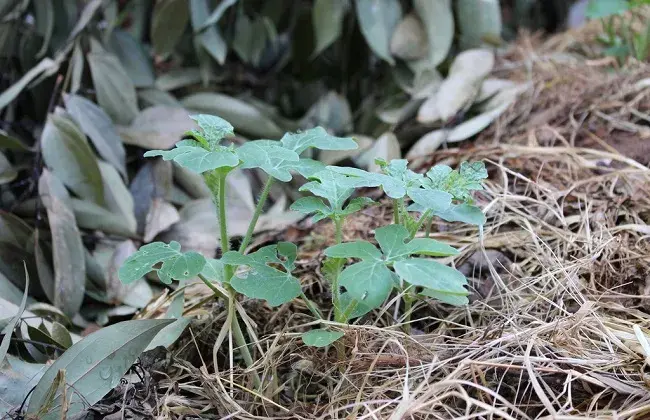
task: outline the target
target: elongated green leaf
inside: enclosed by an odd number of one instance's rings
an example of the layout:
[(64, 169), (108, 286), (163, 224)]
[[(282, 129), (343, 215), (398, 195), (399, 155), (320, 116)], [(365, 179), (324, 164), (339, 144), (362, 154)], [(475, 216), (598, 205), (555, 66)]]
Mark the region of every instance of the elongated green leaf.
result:
[(92, 102), (78, 95), (64, 95), (65, 107), (84, 133), (89, 136), (100, 156), (113, 165), (121, 173), (123, 177), (126, 177), (125, 157), (125, 151), (121, 140), (109, 116), (99, 107)]
[(124, 216), (85, 200), (71, 199), (71, 209), (73, 210), (75, 219), (79, 227), (86, 229), (102, 231), (106, 233), (128, 237), (134, 235), (135, 231), (132, 224), (132, 220), (129, 220), (126, 224)]
[[(190, 0), (190, 13), (192, 26), (196, 34), (195, 41), (220, 64), (224, 64), (227, 51), (227, 46), (217, 26), (212, 23), (207, 25), (203, 24), (209, 11), (209, 6), (207, 0)], [(215, 12), (222, 8), (223, 1), (215, 11)]]
[(339, 278), (339, 284), (343, 287), (345, 287), (351, 298), (363, 303), (366, 306), (373, 308), (379, 307), (386, 299), (394, 286), (393, 274), (382, 261), (372, 261), (368, 260), (354, 264), (344, 269)]
[(23, 292), (18, 289), (4, 274), (0, 272), (0, 295), (6, 300), (16, 305), (20, 305), (21, 299), (22, 301)]
[(129, 33), (119, 29), (114, 29), (111, 33), (110, 43), (111, 51), (118, 57), (126, 72), (136, 88), (150, 87), (154, 85), (155, 78), (153, 66), (152, 62), (142, 44)]
[(150, 35), (155, 53), (161, 55), (167, 55), (171, 53), (179, 41), (189, 20), (189, 6), (187, 0), (162, 0), (156, 2), (153, 12)]
[(76, 194), (83, 198), (89, 199), (99, 205), (104, 205), (103, 186), (97, 160), (84, 135), (70, 119), (60, 115), (50, 115), (45, 125), (41, 138), (41, 145), (43, 157), (46, 164), (58, 178)]
[(98, 103), (115, 122), (121, 124), (129, 124), (137, 115), (139, 111), (137, 103), (137, 97), (134, 85), (117, 57), (104, 51), (92, 52), (87, 55), (87, 59), (90, 66), (92, 79), (96, 92)]
[(27, 271), (27, 267), (25, 265), (25, 288), (21, 302), (18, 311), (9, 322), (2, 330), (3, 339), (0, 343), (0, 366), (4, 365), (4, 361), (8, 351), (11, 339), (13, 332), (23, 313), (25, 309), (28, 297), (29, 283), (30, 282), (29, 275)]
[(452, 44), (454, 33), (454, 18), (450, 0), (414, 0), (413, 4), (415, 10), (422, 21), (427, 35), (429, 52), (427, 57), (416, 64), (417, 69), (422, 70), (435, 68), (446, 58)]
[[(27, 411), (29, 413), (36, 413), (44, 405), (47, 393), (59, 370), (65, 370), (65, 386), (71, 390), (66, 392), (69, 403), (66, 415), (71, 416), (81, 411), (89, 404), (94, 404), (119, 383), (121, 378), (160, 330), (174, 321), (172, 320), (135, 320), (118, 323), (102, 329), (86, 337), (71, 347), (47, 369), (32, 394)], [(56, 392), (49, 412), (42, 418), (46, 420), (59, 418), (62, 403), (60, 391)]]
[(253, 168), (259, 168), (263, 170), (271, 176), (285, 182), (291, 181), (292, 177), (289, 168), (292, 162), (298, 162), (299, 158), (298, 154), (281, 146), (279, 142), (262, 140), (250, 141), (245, 143), (236, 150), (237, 154), (242, 162), (242, 169)]
[(313, 5), (312, 10), (312, 19), (316, 45), (313, 53), (313, 57), (319, 54), (332, 44), (341, 36), (345, 15), (349, 7), (349, 2), (346, 0), (335, 1), (327, 0), (316, 0)]
[(401, 7), (398, 0), (355, 0), (357, 16), (362, 33), (371, 49), (375, 52), (376, 55), (393, 65), (396, 63), (390, 53), (390, 41), (393, 33), (402, 15)]
[(354, 139), (349, 137), (338, 137), (330, 135), (323, 127), (316, 127), (305, 131), (297, 133), (288, 133), (283, 136), (281, 140), (282, 145), (286, 148), (292, 150), (298, 154), (300, 154), (306, 150), (313, 147), (322, 150), (350, 150), (357, 149), (358, 146)]
[(199, 253), (192, 251), (183, 253), (180, 251), (181, 247), (178, 242), (173, 241), (168, 244), (157, 242), (146, 245), (142, 247), (134, 254), (127, 259), (119, 270), (118, 274), (121, 281), (127, 284), (137, 280), (152, 271), (155, 271), (162, 282), (170, 284), (172, 280), (186, 280), (197, 276), (202, 270), (206, 263), (205, 258)]
[(44, 170), (39, 181), (39, 194), (47, 212), (50, 229), (52, 236), (52, 245), (54, 268), (54, 305), (70, 317), (75, 316), (82, 304), (85, 288), (85, 253), (80, 233), (78, 229), (73, 211), (69, 206), (70, 200), (67, 192), (59, 180), (48, 170)]
[(24, 151), (28, 151), (31, 149), (20, 140), (10, 135), (4, 131), (0, 129), (0, 149), (6, 149)]
[[(294, 244), (286, 242), (264, 247), (253, 253), (246, 255), (231, 251), (223, 255), (221, 262), (228, 265), (247, 265), (251, 270), (241, 276), (236, 274), (230, 281), (231, 286), (237, 291), (251, 298), (264, 299), (272, 306), (277, 306), (287, 302), (300, 295), (301, 291), (300, 281), (291, 275), (294, 265), (297, 249)], [(278, 264), (285, 267), (286, 272), (277, 269), (267, 264)]]
[(363, 316), (375, 308), (368, 305), (364, 302), (360, 302), (353, 299), (348, 292), (345, 292), (340, 295), (339, 303), (341, 307), (341, 311), (344, 313), (350, 309), (350, 305), (354, 305), (352, 309), (347, 318), (349, 320)]
[(41, 48), (36, 55), (41, 58), (47, 51), (54, 28), (54, 11), (53, 2), (49, 0), (44, 1), (36, 2), (33, 3), (34, 11), (34, 17), (36, 30), (43, 38), (43, 42)]
[(104, 187), (104, 196), (105, 206), (113, 214), (121, 218), (123, 227), (127, 231), (134, 235), (137, 229), (137, 222), (135, 216), (135, 206), (133, 197), (122, 179), (118, 173), (115, 167), (104, 162), (100, 161), (99, 166)]
[(213, 25), (218, 22), (228, 8), (235, 4), (239, 0), (222, 0), (215, 9), (208, 17), (196, 30), (201, 30)]
[(432, 260), (419, 258), (411, 258), (406, 260), (398, 261), (394, 264), (395, 271), (399, 276), (412, 285), (420, 286), (437, 291), (452, 294), (467, 295), (467, 291), (464, 287), (467, 283), (465, 276), (455, 269)]
[(305, 345), (315, 347), (324, 347), (329, 345), (336, 341), (345, 335), (343, 331), (330, 331), (323, 329), (318, 329), (312, 330), (302, 334), (301, 338)]
[(477, 2), (473, 0), (458, 0), (456, 6), (456, 11), (457, 21), (459, 25), (461, 49), (476, 48), (482, 46), (485, 39), (500, 39), (502, 29), (501, 8), (499, 0), (485, 0)]
[(0, 110), (8, 105), (35, 79), (43, 74), (51, 74), (58, 70), (60, 64), (49, 58), (45, 58), (34, 67), (28, 71), (14, 84), (0, 94)]
[(48, 367), (46, 364), (34, 363), (28, 363), (11, 355), (7, 355), (7, 363), (0, 363), (0, 412), (4, 413), (8, 413), (20, 406), (30, 390), (36, 385)]
[(145, 153), (144, 156), (149, 157), (161, 156), (166, 161), (173, 160), (181, 166), (194, 172), (199, 173), (224, 167), (236, 167), (239, 163), (239, 158), (233, 149), (222, 146), (218, 146), (215, 150), (210, 151), (203, 148), (198, 142), (190, 140), (184, 140), (176, 144), (175, 148), (169, 151), (157, 150), (152, 150)]

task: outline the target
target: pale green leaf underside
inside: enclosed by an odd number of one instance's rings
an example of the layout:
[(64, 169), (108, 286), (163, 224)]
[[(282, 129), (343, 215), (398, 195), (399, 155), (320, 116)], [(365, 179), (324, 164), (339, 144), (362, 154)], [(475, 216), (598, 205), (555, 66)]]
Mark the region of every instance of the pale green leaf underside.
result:
[(407, 192), (409, 197), (417, 204), (428, 210), (435, 212), (444, 212), (452, 205), (452, 195), (444, 191), (418, 188), (409, 188)]
[(424, 296), (430, 297), (441, 301), (448, 304), (456, 306), (463, 306), (468, 304), (469, 300), (466, 293), (465, 295), (448, 293), (431, 289), (427, 289), (425, 288), (420, 294)]
[(464, 287), (467, 283), (465, 276), (457, 270), (453, 268), (432, 260), (417, 258), (412, 258), (407, 260), (399, 261), (394, 264), (394, 269), (399, 276), (411, 284), (450, 294), (467, 295), (467, 291)]
[(300, 191), (308, 191), (317, 196), (324, 198), (329, 202), (331, 207), (334, 211), (342, 209), (345, 202), (352, 194), (355, 188), (361, 186), (356, 184), (363, 184), (355, 179), (348, 179), (347, 177), (328, 168), (317, 173), (310, 177), (312, 181), (305, 184), (300, 188)]
[[(180, 243), (173, 241), (168, 244), (157, 242), (146, 245), (142, 247), (125, 261), (118, 273), (119, 277), (122, 282), (127, 284), (139, 279), (151, 271), (156, 271), (160, 280), (164, 283), (169, 284), (173, 280), (186, 280), (197, 276), (203, 269), (206, 263), (205, 258), (200, 254), (193, 251), (182, 253)], [(162, 264), (159, 268), (155, 268), (158, 264)]]
[(190, 140), (186, 140), (178, 143), (174, 149), (168, 151), (156, 150), (147, 151), (143, 156), (147, 157), (161, 156), (166, 161), (173, 160), (181, 166), (196, 173), (201, 173), (223, 167), (236, 167), (239, 163), (239, 159), (233, 150), (219, 145), (218, 149), (211, 151), (204, 149), (198, 142), (194, 142)]
[(394, 178), (388, 175), (379, 173), (371, 173), (357, 168), (345, 167), (340, 167), (331, 166), (327, 168), (345, 177), (341, 178), (341, 186), (347, 188), (370, 187), (377, 187), (381, 186), (386, 194), (390, 197), (396, 199), (403, 198), (406, 194), (406, 184), (400, 179)]
[(331, 344), (345, 335), (344, 332), (338, 331), (330, 331), (322, 329), (315, 329), (302, 334), (301, 338), (306, 345), (314, 347), (323, 347), (327, 346)]
[(313, 147), (322, 150), (350, 150), (357, 149), (358, 146), (354, 139), (349, 137), (338, 137), (330, 135), (323, 127), (317, 127), (298, 133), (287, 133), (282, 137), (281, 142), (284, 147), (293, 151), (299, 155), (306, 150)]

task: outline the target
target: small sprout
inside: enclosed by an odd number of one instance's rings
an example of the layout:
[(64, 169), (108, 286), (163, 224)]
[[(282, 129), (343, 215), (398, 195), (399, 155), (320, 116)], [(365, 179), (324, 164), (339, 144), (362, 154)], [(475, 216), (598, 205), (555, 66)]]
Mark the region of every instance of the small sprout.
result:
[(449, 167), (444, 165), (438, 165), (430, 169), (427, 173), (427, 178), (424, 184), (425, 188), (444, 191), (452, 195), (455, 199), (463, 202), (472, 203), (471, 191), (482, 190), (482, 182), (488, 175), (483, 162), (473, 162), (475, 163), (462, 162), (459, 170), (453, 170)]

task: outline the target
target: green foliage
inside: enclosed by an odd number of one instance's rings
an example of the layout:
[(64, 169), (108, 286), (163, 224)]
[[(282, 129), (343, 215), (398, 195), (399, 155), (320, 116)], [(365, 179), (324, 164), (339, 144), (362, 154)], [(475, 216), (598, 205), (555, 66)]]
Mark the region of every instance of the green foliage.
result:
[(589, 0), (586, 11), (586, 16), (591, 19), (597, 19), (616, 14), (620, 14), (626, 11), (630, 8), (630, 3), (626, 0)]
[(173, 241), (168, 244), (160, 242), (155, 242), (141, 247), (138, 251), (127, 258), (119, 270), (119, 277), (122, 282), (127, 284), (136, 281), (151, 271), (155, 271), (160, 279), (164, 283), (169, 284), (174, 280), (186, 280), (196, 277), (203, 269), (206, 264), (205, 258), (197, 252), (191, 251), (185, 253), (181, 252), (181, 246), (177, 241)]
[[(255, 252), (247, 255), (232, 251), (224, 254), (221, 260), (222, 264), (237, 266), (247, 266), (251, 269), (243, 274), (233, 276), (229, 283), (235, 290), (251, 298), (264, 299), (272, 306), (277, 306), (290, 301), (301, 294), (300, 282), (290, 274), (295, 267), (295, 262), (297, 251), (296, 245), (288, 242), (281, 242), (277, 244), (266, 246)], [(269, 264), (279, 265), (283, 267), (283, 271)]]
[[(388, 267), (394, 266), (397, 274), (400, 278), (413, 285), (427, 287), (449, 293), (458, 293), (466, 283), (464, 276), (455, 270), (434, 261), (409, 257), (414, 254), (436, 256), (449, 256), (456, 255), (458, 251), (447, 245), (428, 238), (421, 238), (409, 240), (410, 234), (404, 226), (398, 225), (389, 225), (376, 230), (375, 236), (381, 251), (368, 242), (360, 241), (339, 244), (328, 248), (324, 251), (325, 255), (335, 258), (359, 258), (362, 262), (355, 263), (343, 270), (339, 278), (340, 286), (345, 287), (351, 298), (371, 308), (379, 307), (388, 296), (392, 289), (396, 286), (395, 275)], [(418, 269), (434, 275), (445, 274), (439, 281), (417, 279), (413, 275)], [(448, 271), (439, 268), (439, 266), (452, 271), (457, 275), (450, 275)], [(435, 263), (435, 265), (426, 264), (421, 262)]]
[(449, 167), (444, 165), (438, 165), (430, 169), (426, 174), (428, 179), (423, 184), (425, 187), (436, 190), (444, 191), (452, 195), (454, 199), (471, 203), (472, 200), (471, 191), (482, 190), (482, 182), (488, 175), (483, 162), (473, 162), (475, 163), (462, 162), (459, 170), (453, 170)]
[(353, 150), (358, 148), (356, 141), (350, 137), (338, 137), (330, 135), (323, 127), (316, 127), (305, 131), (296, 133), (288, 133), (283, 136), (281, 140), (282, 145), (286, 148), (293, 151), (299, 155), (310, 148), (315, 148), (321, 150)]
[(233, 147), (215, 146), (212, 151), (205, 149), (198, 141), (192, 140), (184, 140), (176, 144), (176, 148), (169, 151), (155, 150), (149, 151), (144, 154), (145, 157), (152, 157), (161, 156), (165, 161), (173, 160), (181, 166), (196, 173), (201, 173), (220, 168), (226, 167), (233, 168), (237, 166), (240, 161)]
[(273, 177), (284, 182), (289, 182), (292, 178), (290, 171), (292, 165), (299, 161), (299, 157), (297, 153), (281, 146), (276, 141), (264, 140), (259, 140), (255, 141), (250, 141), (245, 143), (237, 149), (237, 154), (243, 163), (241, 167), (245, 169), (256, 168), (260, 168)]
[(344, 336), (344, 332), (338, 331), (330, 331), (322, 329), (318, 329), (314, 330), (311, 330), (303, 334), (302, 334), (301, 338), (306, 345), (314, 347), (325, 347), (331, 344)]

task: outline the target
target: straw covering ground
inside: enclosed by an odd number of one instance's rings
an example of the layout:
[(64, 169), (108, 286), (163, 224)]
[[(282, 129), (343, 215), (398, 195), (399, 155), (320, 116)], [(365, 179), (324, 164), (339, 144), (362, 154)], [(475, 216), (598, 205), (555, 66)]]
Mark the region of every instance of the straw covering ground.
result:
[[(375, 311), (345, 329), (346, 359), (339, 361), (333, 348), (328, 351), (305, 347), (298, 336), (313, 321), (306, 307), (296, 301), (272, 310), (256, 301), (243, 302), (258, 361), (254, 369), (270, 384), (267, 394), (256, 394), (249, 377), (229, 353), (229, 337), (219, 335), (226, 313), (210, 299), (211, 291), (199, 284), (186, 288), (186, 315), (198, 315), (181, 341), (155, 369), (158, 382), (145, 392), (125, 392), (127, 385), (113, 392), (113, 401), (125, 401), (124, 411), (136, 417), (146, 408), (163, 418), (226, 416), (233, 418), (354, 418), (358, 419), (441, 418), (645, 418), (650, 415), (650, 226), (650, 147), (650, 71), (639, 63), (612, 74), (602, 62), (584, 61), (569, 55), (572, 33), (540, 45), (532, 38), (524, 38), (499, 60), (494, 76), (532, 83), (516, 104), (476, 141), (441, 150), (417, 163), (421, 170), (436, 162), (455, 166), (466, 160), (484, 160), (491, 174), (485, 190), (475, 197), (489, 219), (483, 230), (442, 222), (434, 223), (432, 236), (462, 249), (452, 262), (471, 279), (471, 305), (458, 309), (431, 301), (416, 305), (411, 336), (402, 332), (396, 298), (384, 313)], [(308, 296), (327, 309), (329, 289), (319, 272), (322, 244), (331, 225), (304, 221), (286, 231), (261, 235), (254, 246), (283, 238), (299, 243), (298, 271)], [(393, 217), (387, 205), (367, 210), (346, 225), (345, 238), (371, 238), (373, 229)], [(159, 317), (171, 298), (163, 296), (144, 310), (141, 317)]]

